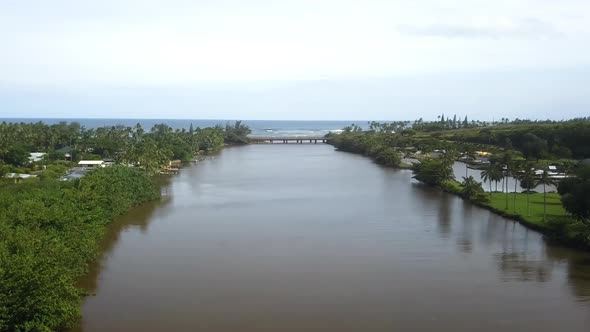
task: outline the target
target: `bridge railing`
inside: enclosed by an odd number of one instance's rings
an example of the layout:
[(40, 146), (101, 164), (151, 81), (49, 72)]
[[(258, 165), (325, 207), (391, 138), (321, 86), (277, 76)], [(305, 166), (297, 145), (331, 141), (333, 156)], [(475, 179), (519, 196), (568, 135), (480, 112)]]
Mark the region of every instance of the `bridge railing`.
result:
[(250, 136), (249, 138), (250, 142), (255, 143), (297, 143), (301, 144), (306, 143), (315, 143), (313, 144), (321, 143), (325, 143), (327, 140), (327, 138), (323, 136)]

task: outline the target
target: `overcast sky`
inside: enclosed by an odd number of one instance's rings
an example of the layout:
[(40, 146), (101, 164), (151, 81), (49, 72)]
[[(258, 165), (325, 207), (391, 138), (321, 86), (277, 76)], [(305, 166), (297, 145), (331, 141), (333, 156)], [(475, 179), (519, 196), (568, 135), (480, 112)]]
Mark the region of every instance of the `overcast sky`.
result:
[(590, 115), (590, 1), (586, 0), (366, 0), (362, 1), (330, 0), (263, 1), (259, 0), (105, 0), (97, 1), (67, 0), (0, 0), (0, 117), (91, 117), (293, 119), (397, 119), (434, 118), (441, 113), (487, 119), (494, 117), (558, 119)]

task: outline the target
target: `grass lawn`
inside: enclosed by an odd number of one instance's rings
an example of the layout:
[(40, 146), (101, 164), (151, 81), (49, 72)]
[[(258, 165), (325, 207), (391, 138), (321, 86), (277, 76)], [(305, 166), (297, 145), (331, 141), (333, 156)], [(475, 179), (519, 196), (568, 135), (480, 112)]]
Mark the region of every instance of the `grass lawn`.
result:
[[(530, 205), (530, 217), (527, 212), (527, 194), (523, 193), (516, 193), (516, 210), (515, 208), (514, 193), (508, 193), (508, 209), (506, 210), (506, 193), (492, 193), (490, 202), (488, 204), (492, 207), (498, 210), (504, 211), (511, 214), (516, 214), (528, 221), (540, 225), (544, 225), (543, 216), (544, 204), (543, 197), (543, 193), (534, 193), (528, 194)], [(566, 212), (563, 207), (560, 200), (560, 195), (556, 193), (547, 193), (546, 198), (546, 219), (560, 219), (567, 217)]]

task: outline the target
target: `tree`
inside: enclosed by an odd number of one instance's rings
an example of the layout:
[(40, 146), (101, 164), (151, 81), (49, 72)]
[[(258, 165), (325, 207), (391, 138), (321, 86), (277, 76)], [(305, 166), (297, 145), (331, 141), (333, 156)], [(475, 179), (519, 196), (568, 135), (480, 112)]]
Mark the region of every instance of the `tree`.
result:
[(472, 176), (468, 176), (470, 177), (463, 177), (463, 184), (462, 182), (463, 187), (461, 191), (461, 195), (465, 198), (472, 200), (479, 200), (478, 196), (482, 194), (484, 192), (481, 183), (476, 181)]
[(22, 146), (15, 146), (8, 149), (0, 158), (1, 159), (8, 164), (15, 166), (22, 166), (27, 162), (30, 155)]
[(113, 218), (131, 207), (159, 197), (160, 190), (145, 173), (133, 168), (121, 166), (114, 166), (91, 171), (80, 181), (59, 181), (53, 179), (0, 186), (0, 263), (0, 331), (60, 331), (72, 324), (79, 318), (82, 291), (76, 287), (78, 279), (87, 273), (88, 262), (96, 258), (99, 252), (99, 239), (103, 236), (105, 227)]
[(533, 169), (532, 164), (527, 164), (522, 173), (520, 179), (520, 184), (523, 189), (526, 189), (527, 207), (527, 216), (530, 216), (530, 198), (529, 200), (530, 193), (530, 189), (536, 186), (536, 181), (534, 167)]
[(225, 127), (224, 132), (224, 142), (228, 144), (247, 144), (249, 141), (248, 136), (251, 132), (250, 128), (246, 125), (241, 122), (243, 121), (235, 121), (233, 125), (228, 122)]
[(525, 158), (534, 158), (539, 159), (542, 155), (547, 149), (547, 142), (536, 135), (532, 133), (526, 133), (522, 139), (522, 145), (521, 149)]
[(488, 182), (489, 184), (489, 192), (490, 198), (492, 195), (492, 184), (493, 174), (494, 170), (492, 164), (491, 164), (481, 171), (481, 177), (484, 182)]
[(429, 185), (439, 185), (449, 180), (453, 180), (453, 174), (451, 164), (446, 163), (443, 159), (427, 159), (412, 165), (413, 177), (417, 180), (425, 183)]
[(388, 147), (380, 149), (380, 151), (376, 153), (375, 160), (378, 164), (382, 164), (383, 165), (392, 167), (396, 167), (400, 165), (401, 159), (400, 155), (397, 151), (392, 148)]
[(497, 189), (498, 183), (502, 180), (503, 176), (503, 169), (501, 164), (497, 163), (493, 163), (489, 166), (491, 167), (491, 172), (490, 177), (491, 175), (491, 181), (494, 181), (496, 186), (495, 189), (496, 193), (498, 191)]
[(505, 204), (505, 209), (508, 210), (508, 191), (509, 193), (508, 184), (508, 177), (511, 173), (511, 168), (513, 164), (513, 157), (511, 153), (510, 152), (506, 152), (502, 155), (501, 159), (502, 171), (503, 182), (504, 181), (502, 190), (504, 191), (504, 183), (505, 185), (505, 199), (506, 197)]
[(574, 177), (563, 179), (558, 186), (558, 191), (561, 195), (561, 199), (563, 206), (567, 211), (587, 225), (590, 225), (590, 167), (588, 166), (577, 168)]
[(540, 178), (539, 178), (537, 183), (542, 185), (543, 187), (543, 195), (544, 205), (543, 216), (543, 220), (545, 220), (546, 216), (546, 186), (549, 185), (555, 185), (556, 181), (550, 177), (547, 171), (548, 170), (544, 170)]
[(510, 174), (514, 179), (514, 192), (513, 190), (514, 196), (513, 195), (514, 205), (514, 211), (516, 211), (517, 193), (517, 186), (520, 179), (522, 175), (523, 167), (524, 169), (523, 164), (521, 161), (517, 160), (513, 160), (510, 164), (509, 168)]

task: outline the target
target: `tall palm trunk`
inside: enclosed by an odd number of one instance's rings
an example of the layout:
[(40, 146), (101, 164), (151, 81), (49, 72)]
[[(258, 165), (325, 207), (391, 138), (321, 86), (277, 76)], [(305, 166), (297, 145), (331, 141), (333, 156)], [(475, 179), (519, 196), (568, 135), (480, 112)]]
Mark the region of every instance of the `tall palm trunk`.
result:
[(491, 199), (492, 196), (492, 182), (490, 179), (489, 184), (489, 190), (490, 188), (489, 193)]
[(504, 189), (504, 183), (505, 185), (505, 198), (506, 200), (505, 209), (508, 210), (508, 197), (509, 191), (508, 186), (508, 182), (507, 173), (505, 177), (504, 176), (503, 191)]
[(527, 216), (530, 216), (530, 205), (529, 201), (530, 189), (528, 183), (527, 184), (527, 191), (526, 195), (527, 201)]
[(543, 217), (543, 221), (545, 221), (546, 215), (546, 186), (544, 182), (543, 184), (544, 204)]
[(514, 193), (514, 212), (516, 212), (516, 208), (517, 192), (517, 180), (515, 177)]

